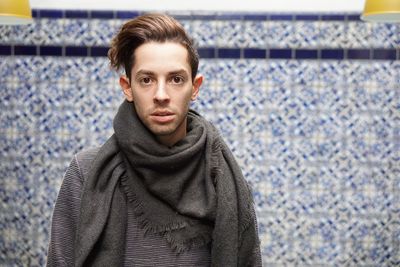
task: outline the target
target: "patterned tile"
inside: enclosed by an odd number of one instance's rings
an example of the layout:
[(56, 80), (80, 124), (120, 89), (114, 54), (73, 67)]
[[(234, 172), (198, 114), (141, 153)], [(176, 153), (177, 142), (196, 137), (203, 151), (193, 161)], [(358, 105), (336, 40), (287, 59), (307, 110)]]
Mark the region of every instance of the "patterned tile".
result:
[(372, 23), (371, 34), (371, 45), (372, 47), (376, 47), (383, 48), (381, 47), (390, 48), (398, 48), (400, 44), (400, 27), (397, 25), (393, 23), (392, 24), (386, 23), (374, 23), (373, 25)]
[(218, 29), (217, 33), (216, 44), (220, 47), (244, 47), (244, 35), (243, 37), (244, 26), (242, 21), (228, 20), (226, 21), (219, 21), (217, 30)]
[(43, 71), (43, 67), (42, 67), (44, 62), (43, 58), (39, 57), (28, 57), (18, 56), (20, 57), (15, 57), (14, 66), (12, 74), (13, 75), (12, 79), (16, 81), (19, 81), (23, 79), (23, 80), (32, 82), (39, 79), (37, 73), (41, 73), (42, 69)]
[(347, 34), (347, 41), (345, 45), (346, 48), (366, 48), (370, 47), (372, 34), (371, 31), (371, 24), (369, 23), (351, 21), (350, 20), (345, 27), (345, 31)]
[(122, 24), (121, 20), (109, 20), (93, 19), (89, 21), (90, 25), (90, 38), (93, 45), (100, 46), (109, 46), (111, 42), (112, 37), (117, 33)]
[(295, 27), (292, 22), (286, 21), (269, 21), (268, 24), (267, 32), (266, 37), (266, 43), (267, 47), (282, 48), (294, 47), (295, 38), (294, 35)]
[(43, 35), (41, 35), (41, 28), (42, 24), (40, 20), (36, 19), (35, 19), (33, 23), (26, 25), (22, 25), (12, 26), (11, 42), (14, 44), (42, 44), (43, 42)]
[(245, 43), (244, 47), (259, 48), (266, 48), (267, 42), (266, 43), (267, 31), (267, 22), (263, 21), (245, 21), (244, 23), (243, 36)]
[(328, 21), (330, 22), (324, 21), (320, 21), (319, 24), (320, 31), (319, 46), (323, 48), (326, 47), (332, 47), (339, 48), (344, 47), (347, 41), (347, 39), (345, 29), (345, 24), (342, 22)]
[(90, 34), (90, 20), (84, 19), (65, 19), (64, 24), (64, 44), (66, 45), (85, 46), (90, 46), (94, 43), (92, 38)]
[(345, 243), (345, 256), (347, 256), (347, 263), (350, 265), (357, 265), (361, 263), (367, 265), (372, 265), (377, 264), (381, 266), (387, 266), (391, 259), (390, 255), (392, 254), (392, 244), (389, 231), (388, 233), (388, 222), (383, 219), (379, 220), (375, 219), (367, 219), (355, 218), (348, 222), (348, 231), (345, 235), (349, 237), (349, 241)]
[(60, 45), (64, 43), (64, 35), (65, 37), (64, 28), (64, 20), (60, 19), (39, 19), (41, 20), (37, 22), (40, 23), (40, 33), (39, 31), (40, 39), (40, 44), (49, 45), (49, 44), (54, 45)]
[(0, 28), (0, 42), (4, 44), (11, 43), (12, 38), (12, 34), (13, 26), (9, 25), (1, 25)]
[(314, 48), (318, 47), (320, 38), (320, 33), (319, 22), (314, 21), (310, 22), (306, 21), (298, 21), (294, 23), (294, 37), (293, 46), (291, 47), (300, 48), (305, 48), (303, 47), (310, 48)]
[(197, 44), (198, 47), (213, 47), (216, 45), (218, 38), (219, 35), (217, 26), (218, 22), (217, 21), (199, 20), (194, 20), (193, 22), (192, 20), (191, 30), (190, 34), (191, 36)]

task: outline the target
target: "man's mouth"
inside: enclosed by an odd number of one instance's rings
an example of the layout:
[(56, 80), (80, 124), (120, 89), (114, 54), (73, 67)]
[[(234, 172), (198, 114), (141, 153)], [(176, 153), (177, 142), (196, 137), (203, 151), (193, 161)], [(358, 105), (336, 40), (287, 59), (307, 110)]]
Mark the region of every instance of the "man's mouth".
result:
[(158, 123), (166, 123), (171, 122), (174, 118), (175, 114), (173, 112), (167, 111), (156, 111), (152, 113), (151, 114), (150, 116), (152, 120)]

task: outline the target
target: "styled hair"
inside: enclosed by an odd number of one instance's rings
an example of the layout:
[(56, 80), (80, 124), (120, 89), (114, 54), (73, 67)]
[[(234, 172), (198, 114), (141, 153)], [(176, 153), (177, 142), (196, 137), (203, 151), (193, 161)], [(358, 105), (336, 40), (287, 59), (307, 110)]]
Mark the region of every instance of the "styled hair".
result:
[(108, 53), (108, 57), (110, 60), (111, 67), (118, 71), (121, 67), (125, 69), (125, 72), (128, 78), (131, 79), (131, 70), (135, 62), (134, 54), (136, 49), (141, 45), (150, 42), (156, 42), (163, 43), (168, 41), (178, 43), (184, 46), (188, 52), (188, 63), (190, 64), (192, 73), (192, 79), (193, 81), (197, 73), (199, 61), (198, 53), (191, 38), (190, 38), (181, 24), (176, 20), (170, 16), (162, 14), (156, 14), (152, 13), (139, 16), (125, 23), (117, 34), (113, 39)]

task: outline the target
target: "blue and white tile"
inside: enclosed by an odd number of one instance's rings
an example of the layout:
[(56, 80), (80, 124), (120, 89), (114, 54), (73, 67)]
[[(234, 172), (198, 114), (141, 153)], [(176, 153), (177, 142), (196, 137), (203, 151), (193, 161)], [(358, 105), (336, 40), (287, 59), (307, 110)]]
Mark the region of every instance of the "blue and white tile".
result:
[(261, 252), (263, 256), (263, 265), (270, 266), (283, 266), (285, 257), (289, 249), (287, 239), (286, 230), (282, 225), (285, 220), (287, 220), (286, 216), (279, 214), (268, 214), (269, 216), (259, 218), (259, 228), (261, 245), (262, 249)]
[(234, 48), (240, 47), (244, 47), (244, 42), (245, 40), (243, 34), (244, 30), (244, 26), (242, 21), (238, 20), (228, 20), (224, 21), (219, 21), (218, 24), (218, 28), (216, 42), (217, 46), (222, 47), (236, 47)]
[(287, 87), (292, 82), (291, 78), (291, 72), (287, 67), (291, 61), (285, 60), (269, 60), (267, 63), (267, 69), (268, 71), (266, 75), (266, 78), (269, 84), (275, 86), (283, 87), (283, 86)]
[(267, 92), (265, 88), (248, 84), (246, 82), (246, 84), (242, 86), (241, 90), (242, 92), (241, 96), (239, 96), (244, 104), (244, 109), (248, 112), (259, 112), (262, 113), (258, 115), (263, 115), (263, 112), (265, 115), (265, 105), (267, 101)]
[(0, 28), (0, 43), (5, 44), (11, 44), (12, 42), (12, 38), (13, 26), (9, 25), (1, 25)]
[(294, 85), (305, 85), (312, 86), (319, 83), (320, 77), (319, 71), (320, 67), (320, 63), (318, 61), (292, 60), (289, 65), (290, 69), (290, 77)]
[(339, 61), (334, 60), (330, 61), (322, 61), (320, 62), (319, 73), (319, 81), (320, 83), (323, 88), (328, 85), (333, 86), (331, 85), (346, 86), (344, 83), (345, 82), (348, 76), (349, 68), (351, 64), (349, 61)]
[(320, 35), (319, 42), (319, 47), (324, 48), (341, 48), (345, 47), (347, 40), (347, 38), (345, 32), (345, 25), (343, 22), (329, 21), (330, 22), (325, 21), (321, 21), (320, 23), (319, 21)]
[(318, 47), (320, 38), (320, 33), (319, 22), (315, 21), (297, 21), (293, 23), (294, 25), (294, 39), (292, 44), (291, 47), (296, 48), (308, 48), (306, 49), (314, 48), (314, 49)]
[(41, 61), (40, 60), (40, 64), (37, 64), (37, 70), (39, 74), (37, 75), (37, 79), (38, 79), (40, 83), (46, 83), (50, 81), (55, 82), (57, 82), (65, 76), (65, 68), (63, 60), (63, 58), (45, 57), (40, 57)]
[(215, 47), (217, 43), (218, 37), (219, 39), (218, 25), (218, 21), (214, 20), (194, 20), (191, 24), (191, 29), (190, 34), (191, 36), (194, 40), (198, 47)]
[(267, 32), (267, 22), (263, 21), (246, 21), (244, 22), (243, 23), (243, 36), (245, 43), (244, 47), (258, 48), (262, 48), (265, 49), (267, 44), (266, 40)]
[(380, 61), (375, 61), (368, 65), (368, 66), (371, 76), (370, 74), (369, 80), (372, 84), (381, 89), (393, 89), (399, 86), (397, 82), (398, 78), (400, 75), (400, 69), (396, 68), (396, 63), (392, 61), (386, 61), (378, 62)]
[(221, 84), (221, 86), (235, 86), (242, 83), (242, 76), (241, 76), (244, 72), (246, 68), (246, 65), (244, 60), (219, 60), (221, 61), (217, 61), (217, 65), (215, 69), (216, 73), (212, 76), (214, 81), (215, 80)]
[(113, 131), (112, 123), (115, 115), (116, 111), (112, 110), (104, 110), (101, 112), (97, 112), (92, 115), (88, 116), (88, 118), (86, 126), (88, 130), (88, 134), (87, 138), (89, 142), (88, 146), (92, 147), (101, 145), (112, 135)]
[(262, 60), (243, 60), (244, 64), (241, 75), (242, 77), (242, 82), (246, 85), (247, 85), (258, 88), (264, 88), (268, 86), (266, 79), (268, 72), (268, 65), (266, 61)]
[(347, 264), (352, 265), (356, 265), (361, 262), (366, 265), (373, 265), (377, 264), (380, 266), (390, 266), (389, 263), (393, 254), (391, 238), (390, 234), (387, 229), (388, 223), (387, 221), (382, 219), (380, 220), (370, 218), (366, 219), (356, 217), (351, 219), (348, 224), (348, 232), (344, 235), (349, 239), (345, 244), (344, 254), (347, 259)]
[(76, 81), (89, 82), (88, 75), (93, 75), (95, 74), (90, 74), (90, 67), (93, 66), (93, 59), (84, 57), (69, 57), (61, 59), (57, 59), (57, 63), (63, 66), (64, 72), (63, 78), (66, 78), (72, 81)]
[(38, 19), (34, 19), (33, 23), (26, 25), (20, 25), (12, 26), (11, 42), (14, 44), (31, 44), (35, 45), (42, 44), (43, 42), (43, 36), (39, 33), (41, 33), (41, 28), (42, 24), (40, 20)]
[(357, 164), (365, 164), (369, 162), (369, 157), (370, 149), (368, 141), (368, 139), (364, 137), (365, 138), (350, 138), (347, 140), (346, 149), (350, 158)]
[(288, 121), (285, 118), (284, 111), (280, 110), (269, 110), (268, 115), (268, 124), (271, 132), (269, 133), (275, 138), (284, 138), (288, 136), (289, 136), (290, 125)]
[(93, 19), (91, 20), (90, 21), (90, 37), (93, 43), (93, 45), (98, 46), (110, 46), (112, 38), (115, 36), (122, 25), (120, 20), (107, 20), (97, 19)]
[(295, 28), (293, 24), (293, 22), (287, 21), (270, 21), (267, 23), (266, 46), (272, 48), (286, 48), (293, 47), (295, 43), (294, 32), (295, 32)]
[(40, 23), (40, 33), (39, 31), (40, 40), (39, 44), (44, 45), (62, 45), (64, 42), (64, 35), (65, 37), (64, 28), (64, 20), (60, 19), (41, 19), (37, 22)]
[(111, 79), (109, 83), (100, 83), (94, 82), (89, 85), (86, 91), (85, 99), (93, 103), (100, 108), (99, 110), (104, 108), (109, 109), (113, 109), (117, 110), (118, 106), (123, 102), (124, 98), (122, 91), (117, 81)]
[(94, 42), (90, 34), (90, 20), (86, 19), (65, 19), (64, 22), (64, 34), (63, 41), (65, 45), (78, 46), (89, 46), (93, 45)]
[(371, 26), (371, 45), (372, 47), (383, 48), (398, 48), (400, 44), (400, 26), (395, 23), (373, 23)]
[(5, 110), (9, 109), (8, 110), (12, 109), (13, 103), (15, 100), (15, 95), (13, 91), (14, 84), (12, 83), (4, 82), (0, 82), (0, 109)]
[(0, 81), (2, 84), (8, 81), (12, 81), (15, 80), (12, 74), (13, 74), (13, 70), (15, 66), (15, 58), (13, 57), (4, 56), (0, 56)]
[(265, 89), (266, 91), (266, 97), (265, 108), (271, 110), (276, 110), (279, 114), (275, 114), (279, 116), (273, 116), (276, 117), (280, 120), (282, 120), (278, 118), (282, 116), (281, 112), (284, 107), (288, 105), (289, 99), (290, 101), (291, 90), (289, 86), (281, 85), (283, 86), (274, 85), (270, 85)]
[(102, 83), (111, 83), (118, 82), (119, 78), (119, 74), (115, 70), (110, 67), (110, 61), (107, 57), (103, 57), (97, 58), (89, 58), (85, 60), (85, 69), (86, 67), (89, 74), (85, 77), (86, 80)]
[(347, 32), (347, 41), (345, 45), (346, 48), (369, 48), (371, 44), (372, 33), (371, 30), (371, 25), (372, 24), (359, 21), (350, 21), (346, 24), (345, 29), (346, 34)]
[(370, 150), (369, 156), (369, 160), (372, 162), (384, 164), (389, 162), (394, 154), (396, 153), (396, 145), (389, 139), (390, 140), (385, 139), (381, 139), (369, 138), (368, 140), (369, 152)]
[(243, 118), (239, 117), (236, 112), (236, 115), (235, 113), (235, 109), (220, 109), (216, 108), (215, 111), (216, 115), (214, 123), (224, 137), (238, 137), (238, 136), (241, 132), (241, 126)]
[(17, 56), (19, 57), (15, 57), (14, 66), (12, 76), (13, 79), (18, 81), (22, 80), (31, 82), (35, 81), (39, 79), (37, 74), (40, 73), (43, 69), (44, 59), (40, 57), (29, 57)]

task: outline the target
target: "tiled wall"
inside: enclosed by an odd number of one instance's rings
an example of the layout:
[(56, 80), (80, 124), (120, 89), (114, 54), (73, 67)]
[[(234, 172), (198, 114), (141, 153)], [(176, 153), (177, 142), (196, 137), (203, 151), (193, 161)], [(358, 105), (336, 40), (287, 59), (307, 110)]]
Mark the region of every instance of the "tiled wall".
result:
[[(187, 13), (175, 15), (198, 42), (201, 58), (200, 71), (207, 77), (200, 96), (193, 107), (216, 124), (227, 140), (254, 189), (265, 266), (400, 266), (400, 26), (395, 24), (370, 24), (359, 21), (356, 14), (269, 14)], [(64, 172), (73, 154), (86, 147), (100, 145), (112, 132), (112, 119), (122, 98), (117, 82), (117, 75), (109, 70), (106, 54), (110, 39), (125, 20), (138, 14), (133, 12), (34, 10), (35, 22), (28, 26), (0, 26), (0, 266), (44, 266), (51, 213)]]

